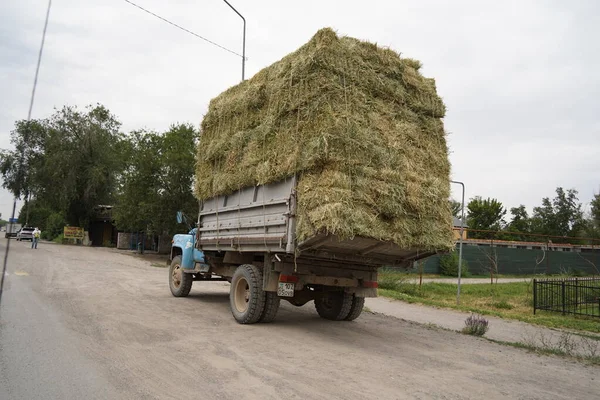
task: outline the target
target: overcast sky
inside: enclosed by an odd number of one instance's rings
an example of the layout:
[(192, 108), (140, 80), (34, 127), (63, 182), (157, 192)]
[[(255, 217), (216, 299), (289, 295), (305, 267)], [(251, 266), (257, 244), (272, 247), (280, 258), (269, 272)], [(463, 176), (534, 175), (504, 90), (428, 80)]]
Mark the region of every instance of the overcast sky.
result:
[[(301, 46), (320, 28), (329, 26), (346, 35), (372, 41), (422, 61), (424, 75), (436, 78), (438, 90), (447, 105), (446, 127), (451, 154), (452, 178), (466, 182), (467, 199), (476, 195), (499, 198), (508, 208), (524, 203), (529, 209), (540, 203), (542, 197), (552, 197), (557, 186), (578, 189), (584, 208), (600, 187), (600, 1), (444, 1), (408, 0), (332, 1), (230, 0), (247, 19), (247, 78)], [(190, 122), (198, 126), (212, 98), (241, 79), (241, 59), (152, 17), (122, 0), (54, 0), (32, 118), (44, 118), (63, 105), (83, 106), (100, 102), (120, 118), (125, 131), (142, 128), (165, 130), (171, 123)], [(9, 134), (17, 120), (26, 118), (47, 0), (4, 0), (0, 17), (0, 148), (10, 148)], [(242, 21), (222, 0), (191, 1), (138, 0), (134, 2), (234, 51), (241, 52)], [(0, 210), (3, 218), (9, 217), (13, 202), (9, 193), (0, 189)]]

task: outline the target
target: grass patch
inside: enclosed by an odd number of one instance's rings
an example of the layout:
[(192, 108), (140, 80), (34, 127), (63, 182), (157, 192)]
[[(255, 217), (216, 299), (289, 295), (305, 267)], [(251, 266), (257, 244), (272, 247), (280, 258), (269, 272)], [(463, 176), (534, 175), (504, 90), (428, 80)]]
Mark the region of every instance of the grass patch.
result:
[(425, 283), (420, 286), (414, 282), (413, 274), (389, 273), (380, 273), (379, 280), (380, 284), (379, 295), (408, 302), (455, 309), (459, 310), (517, 320), (553, 328), (559, 328), (593, 332), (600, 332), (600, 319), (596, 318), (569, 315), (565, 316), (557, 313), (538, 311), (536, 315), (533, 314), (532, 284), (528, 282), (518, 282), (498, 284), (470, 284), (461, 286), (461, 305), (456, 305), (456, 299), (457, 285), (452, 283)]
[(580, 361), (584, 361), (593, 365), (600, 365), (600, 357), (596, 356), (582, 356), (572, 355), (568, 353), (563, 350), (556, 348), (550, 348), (537, 346), (529, 344), (522, 342), (509, 342), (497, 340), (485, 338), (490, 341), (498, 344), (505, 345), (530, 351), (537, 354), (544, 355), (552, 355), (561, 357), (570, 358)]
[(160, 268), (167, 268), (166, 262), (165, 264), (159, 263), (154, 263), (156, 262), (149, 264), (153, 267)]
[(488, 304), (492, 307), (497, 309), (510, 310), (514, 309), (514, 306), (506, 301), (504, 300), (501, 301)]
[(542, 355), (550, 355), (573, 359), (573, 360), (582, 361), (594, 365), (600, 365), (600, 356), (594, 355), (575, 355), (556, 347), (537, 346), (523, 342), (510, 342), (485, 338), (488, 341), (517, 348), (527, 350), (534, 353)]
[[(574, 275), (564, 274), (494, 274), (493, 277), (494, 282), (498, 279), (526, 279), (539, 278), (537, 279), (551, 278), (555, 279), (560, 278), (567, 278), (574, 277)], [(446, 276), (439, 274), (425, 273), (421, 276), (425, 279), (439, 279), (456, 280), (456, 277)], [(477, 279), (483, 279), (490, 280), (490, 274), (471, 273), (466, 278), (463, 274), (462, 278)], [(414, 270), (409, 270), (402, 273), (407, 275), (413, 279), (419, 279), (419, 273)], [(397, 273), (401, 273), (395, 270), (388, 269), (388, 271), (381, 269), (386, 273), (390, 272)], [(594, 276), (592, 273), (587, 276)]]

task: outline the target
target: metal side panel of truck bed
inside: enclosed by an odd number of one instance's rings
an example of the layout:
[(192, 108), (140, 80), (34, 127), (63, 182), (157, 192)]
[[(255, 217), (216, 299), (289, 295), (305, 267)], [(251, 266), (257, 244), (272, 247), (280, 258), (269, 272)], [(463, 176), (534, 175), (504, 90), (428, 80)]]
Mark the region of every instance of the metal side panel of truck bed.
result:
[(204, 251), (266, 252), (294, 254), (298, 257), (349, 263), (357, 263), (375, 265), (396, 265), (403, 264), (432, 255), (434, 253), (412, 249), (403, 249), (395, 244), (370, 238), (358, 237), (342, 241), (334, 235), (319, 234), (300, 243), (296, 242), (295, 236), (296, 222), (295, 218), (296, 204), (296, 178), (292, 177), (275, 183), (243, 188), (229, 195), (215, 197), (202, 202), (199, 216), (198, 247)]

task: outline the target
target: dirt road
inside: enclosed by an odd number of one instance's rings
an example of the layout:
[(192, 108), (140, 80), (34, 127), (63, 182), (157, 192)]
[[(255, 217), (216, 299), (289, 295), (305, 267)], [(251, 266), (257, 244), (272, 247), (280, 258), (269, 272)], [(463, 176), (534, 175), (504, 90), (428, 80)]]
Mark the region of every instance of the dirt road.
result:
[(172, 399), (475, 399), (592, 399), (598, 396), (598, 369), (558, 358), (533, 355), (521, 350), (458, 334), (429, 328), (389, 317), (366, 313), (354, 322), (333, 322), (319, 319), (311, 304), (298, 309), (285, 302), (274, 324), (239, 325), (232, 319), (228, 304), (228, 287), (226, 283), (196, 284), (189, 298), (173, 298), (167, 288), (167, 270), (113, 250), (41, 244), (38, 250), (31, 250), (27, 243), (12, 242), (7, 283), (0, 312), (0, 399), (77, 399), (81, 398)]

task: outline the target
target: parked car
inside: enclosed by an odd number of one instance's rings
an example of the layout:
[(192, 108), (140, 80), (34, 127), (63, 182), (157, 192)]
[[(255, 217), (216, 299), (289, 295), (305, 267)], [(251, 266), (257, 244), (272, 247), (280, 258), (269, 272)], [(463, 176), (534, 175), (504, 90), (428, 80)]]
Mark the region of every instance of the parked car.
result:
[(28, 240), (33, 240), (33, 231), (36, 229), (33, 227), (23, 227), (22, 229), (17, 232), (17, 241)]
[(16, 237), (17, 233), (17, 232), (21, 230), (21, 225), (17, 223), (9, 223), (8, 225), (7, 223), (5, 237), (8, 238), (12, 237)]

